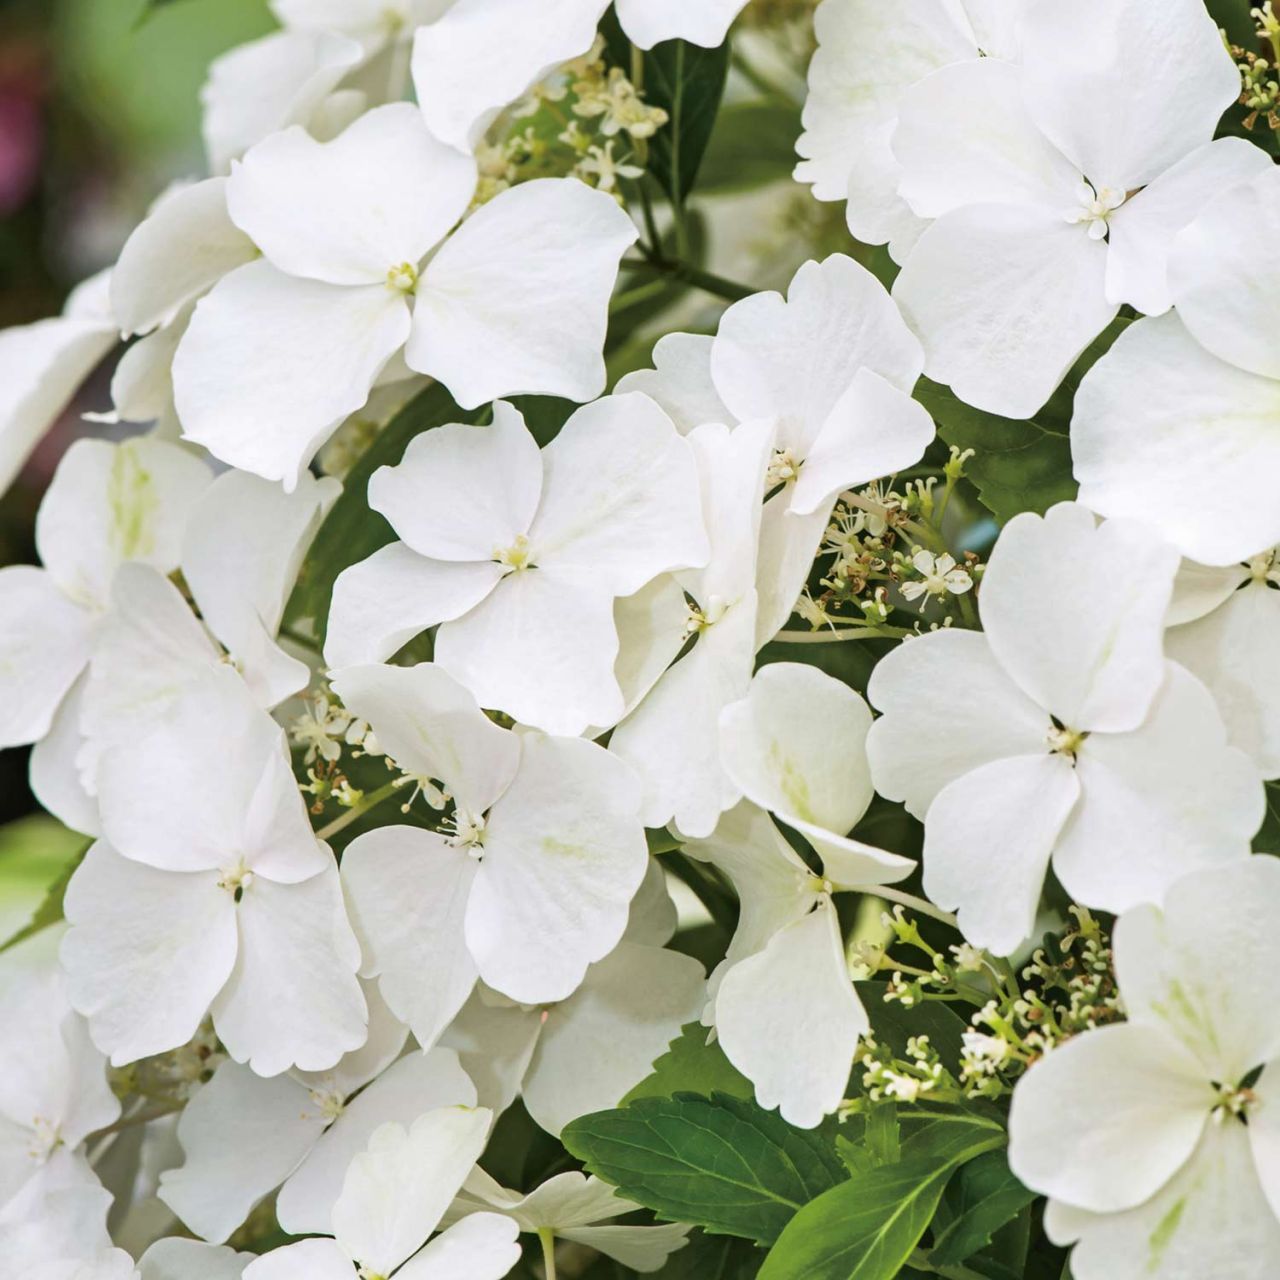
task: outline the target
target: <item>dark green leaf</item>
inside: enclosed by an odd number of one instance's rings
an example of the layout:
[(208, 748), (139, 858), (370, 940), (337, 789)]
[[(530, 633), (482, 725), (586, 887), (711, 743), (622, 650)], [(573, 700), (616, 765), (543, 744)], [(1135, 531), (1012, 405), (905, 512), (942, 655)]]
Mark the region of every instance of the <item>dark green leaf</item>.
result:
[(1265, 784), (1266, 811), (1263, 823), (1253, 841), (1254, 852), (1280, 854), (1280, 782), (1273, 782)]
[(312, 543), (286, 610), (286, 626), (308, 625), (318, 644), (323, 646), (334, 582), (342, 571), (392, 542), (395, 536), (389, 524), (367, 506), (367, 485), (377, 468), (397, 465), (411, 440), (422, 432), (447, 423), (474, 423), (481, 419), (482, 411), (467, 413), (459, 409), (442, 385), (430, 386), (408, 403), (376, 438), (345, 479), (343, 493), (329, 513)]
[(938, 1236), (930, 1253), (930, 1262), (942, 1265), (959, 1263), (986, 1247), (999, 1229), (1011, 1221), (1036, 1198), (1035, 1193), (1026, 1189), (1010, 1171), (1004, 1151), (992, 1151), (972, 1161), (962, 1169), (953, 1188), (955, 1217)]
[(752, 1085), (728, 1060), (718, 1042), (707, 1044), (708, 1029), (697, 1023), (690, 1023), (670, 1045), (669, 1050), (654, 1062), (652, 1073), (633, 1088), (623, 1099), (621, 1105), (625, 1106), (640, 1098), (670, 1098), (679, 1093), (695, 1094), (708, 1098), (715, 1093), (727, 1094), (737, 1098), (750, 1099), (753, 1095)]
[(799, 1209), (837, 1184), (846, 1173), (821, 1133), (793, 1129), (775, 1112), (767, 1112), (749, 1101), (718, 1092), (709, 1099), (683, 1093), (671, 1098), (642, 1098), (624, 1108), (586, 1116), (572, 1122), (561, 1135), (565, 1146), (590, 1172), (619, 1187), (621, 1194), (668, 1220), (694, 1223), (710, 1233), (734, 1235), (764, 1244), (772, 1242)]
[(859, 989), (864, 992), (864, 1001), (876, 1041), (891, 1050), (896, 1058), (906, 1059), (908, 1038), (927, 1035), (931, 1045), (938, 1053), (944, 1065), (953, 1072), (957, 1070), (962, 1049), (962, 1040), (967, 1024), (949, 1005), (930, 1000), (908, 1010), (897, 1002), (887, 1002), (878, 997), (881, 987), (869, 985)]
[(797, 161), (795, 143), (801, 131), (799, 111), (780, 104), (755, 101), (724, 106), (716, 122), (698, 180), (699, 193), (729, 193), (745, 191), (789, 177)]
[(654, 1280), (754, 1280), (764, 1259), (763, 1252), (748, 1241), (726, 1236), (712, 1236), (695, 1231), (686, 1246), (672, 1255), (664, 1267), (653, 1275)]
[(904, 1158), (899, 1163), (856, 1174), (799, 1211), (772, 1247), (760, 1274), (760, 1280), (891, 1280), (898, 1276), (931, 1222), (953, 1168), (1003, 1142), (1002, 1132), (971, 1125), (965, 1133), (955, 1126), (951, 1132), (927, 1131), (904, 1144)]
[(837, 1154), (851, 1173), (862, 1173), (883, 1165), (896, 1163), (901, 1158), (900, 1131), (896, 1104), (889, 1102), (870, 1102), (863, 1111), (849, 1116), (841, 1126), (836, 1141)]

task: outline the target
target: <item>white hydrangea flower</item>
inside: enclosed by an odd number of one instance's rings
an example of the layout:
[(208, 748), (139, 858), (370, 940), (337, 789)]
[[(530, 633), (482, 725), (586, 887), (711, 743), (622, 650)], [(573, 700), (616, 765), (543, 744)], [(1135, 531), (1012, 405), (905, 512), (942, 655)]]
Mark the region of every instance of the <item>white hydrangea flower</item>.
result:
[(244, 1270), (257, 1257), (252, 1254), (238, 1253), (228, 1248), (185, 1239), (171, 1238), (158, 1241), (149, 1247), (139, 1261), (135, 1280), (197, 1280), (240, 1280)]
[(797, 181), (811, 185), (815, 199), (847, 202), (846, 217), (854, 237), (866, 244), (887, 244), (894, 259), (901, 263), (928, 222), (916, 215), (898, 191), (902, 168), (889, 145), (903, 105), (910, 101), (914, 86), (930, 73), (953, 63), (976, 60), (981, 54), (1009, 59), (1016, 55), (1016, 23), (1022, 0), (905, 0), (888, 6), (876, 0), (823, 0), (813, 15), (817, 47), (808, 72), (808, 92), (803, 111), (804, 132), (795, 146), (802, 159), (793, 173)]
[(0, 495), (8, 489), (42, 438), (71, 400), (78, 388), (119, 340), (119, 328), (108, 299), (110, 272), (105, 272), (88, 279), (70, 294), (62, 316), (0, 331)]
[(595, 1178), (574, 1171), (554, 1176), (527, 1194), (505, 1188), (478, 1166), (465, 1182), (444, 1221), (462, 1221), (475, 1212), (497, 1212), (513, 1220), (521, 1232), (590, 1247), (633, 1271), (645, 1274), (660, 1270), (672, 1254), (684, 1246), (691, 1228), (683, 1224), (621, 1225), (611, 1220), (641, 1208), (620, 1196), (615, 1188)]
[[(455, 0), (441, 19), (417, 30), (414, 48), (413, 77), (419, 103), (433, 134), (459, 151), (472, 151), (501, 110), (520, 99), (562, 64), (589, 52), (610, 0), (546, 0), (535, 8), (521, 0)], [(648, 49), (658, 42), (679, 38), (710, 48), (720, 45), (746, 0), (617, 0), (617, 16), (627, 37), (639, 48)]]
[[(847, 837), (868, 808), (873, 793), (865, 748), (872, 713), (857, 693), (813, 667), (774, 663), (758, 672), (746, 697), (725, 709), (720, 720), (720, 747), (726, 770), (747, 800), (726, 815), (709, 839), (687, 843), (688, 853), (713, 862), (732, 879), (742, 905), (740, 922), (724, 961), (711, 977), (712, 1002), (703, 1019), (715, 1028), (727, 1056), (753, 1083), (761, 1106), (779, 1106), (783, 1117), (799, 1127), (814, 1127), (843, 1100), (855, 1045), (869, 1024), (850, 979), (833, 893), (900, 881), (914, 870), (914, 862)], [(803, 835), (819, 856), (823, 872), (815, 874), (784, 840), (764, 809)], [(793, 1051), (802, 1039), (806, 1047), (802, 1056)]]
[(789, 617), (805, 583), (839, 493), (918, 463), (935, 434), (932, 420), (910, 396), (925, 363), (922, 350), (881, 284), (861, 265), (839, 254), (801, 266), (784, 297), (776, 292), (759, 293), (728, 307), (710, 344), (685, 335), (654, 352), (659, 368), (622, 379), (618, 389), (650, 391), (680, 421), (689, 422), (721, 403), (727, 415), (703, 421), (777, 423), (768, 488), (781, 487), (765, 506), (760, 539), (758, 645), (769, 641)]
[(476, 1089), (451, 1050), (411, 1051), (397, 1061), (407, 1032), (370, 993), (371, 1027), (369, 1043), (326, 1072), (290, 1072), (267, 1080), (235, 1062), (225, 1062), (185, 1108), (176, 1132), (186, 1158), (182, 1166), (161, 1174), (159, 1196), (189, 1228), (211, 1242), (222, 1243), (245, 1221), (255, 1204), (280, 1187), (275, 1212), (282, 1228), (293, 1235), (327, 1233), (350, 1161), (366, 1147), (373, 1133), (385, 1123), (412, 1124), (419, 1116), (438, 1107), (476, 1104)]
[(411, 370), (439, 378), (466, 409), (507, 394), (539, 392), (585, 401), (604, 389), (603, 343), (607, 305), (622, 253), (637, 237), (635, 226), (610, 197), (571, 179), (540, 179), (502, 193), (459, 225), (477, 185), (475, 162), (435, 140), (410, 104), (393, 104), (364, 114), (332, 141), (322, 144), (298, 127), (275, 134), (252, 148), (227, 181), (230, 218), (261, 250), (263, 257), (230, 273), (198, 304), (174, 362), (175, 400), (185, 434), (231, 464), (292, 486), (317, 449), (346, 417), (364, 405), (376, 380), (401, 351)]
[(1024, 513), (1007, 524), (990, 558), (980, 595), (983, 634), (949, 629), (908, 641), (876, 665), (868, 697), (884, 713), (871, 730), (868, 746), (876, 788), (925, 822), (924, 883), (928, 895), (943, 908), (958, 909), (960, 927), (968, 941), (1006, 955), (1030, 936), (1048, 863), (1074, 900), (1112, 912), (1158, 899), (1171, 882), (1189, 871), (1245, 857), (1263, 814), (1263, 793), (1257, 771), (1244, 753), (1228, 745), (1221, 717), (1209, 691), (1183, 668), (1162, 658), (1162, 635), (1178, 562), (1176, 553), (1141, 526), (1117, 520), (1098, 526), (1083, 506), (1061, 503), (1043, 518)]
[(1028, 5), (1022, 15), (1019, 64), (988, 58), (946, 66), (912, 89), (891, 143), (903, 171), (898, 189), (917, 215), (935, 220), (917, 242), (894, 286), (894, 297), (926, 347), (926, 372), (971, 405), (1016, 418), (1029, 417), (1048, 399), (1074, 361), (1126, 303), (1155, 314), (1172, 305), (1166, 267), (1173, 238), (1213, 195), (1272, 167), (1270, 155), (1240, 138), (1211, 141), (1220, 116), (1240, 93), (1240, 74), (1201, 0), (1178, 0), (1155, 9), (1144, 0), (1089, 0), (1068, 6)]
[(97, 630), (110, 604), (110, 590), (118, 567), (135, 561), (167, 574), (177, 567), (183, 532), (193, 504), (213, 478), (204, 462), (181, 448), (155, 440), (137, 439), (117, 445), (91, 440), (79, 440), (68, 449), (43, 500), (36, 522), (36, 546), (43, 568), (17, 566), (0, 569), (0, 747), (36, 742), (48, 733), (60, 704), (88, 662)]
[(1246, 561), (1280, 542), (1280, 509), (1273, 480), (1280, 463), (1280, 363), (1270, 338), (1280, 320), (1280, 279), (1269, 256), (1257, 250), (1280, 234), (1280, 173), (1268, 163), (1264, 174), (1222, 195), (1176, 238), (1169, 268), (1174, 313), (1134, 323), (1082, 381), (1076, 399), (1070, 439), (1081, 501), (1102, 514), (1140, 519), (1157, 529), (1192, 560), (1217, 567)]
[[(1172, 886), (1162, 907), (1140, 906), (1122, 916), (1113, 935), (1117, 977), (1129, 1021), (1079, 1035), (1034, 1065), (1016, 1087), (1010, 1121), (1010, 1165), (1027, 1187), (1050, 1196), (1044, 1229), (1057, 1244), (1074, 1244), (1071, 1273), (1081, 1280), (1174, 1280), (1194, 1276), (1269, 1280), (1280, 1245), (1280, 1112), (1276, 1111), (1280, 1052), (1280, 1019), (1263, 976), (1280, 965), (1280, 863), (1262, 856), (1189, 876)], [(1225, 966), (1206, 953), (1205, 939), (1228, 939), (1233, 963)]]
[(13, 1206), (0, 1211), (0, 1256), (12, 1275), (49, 1280), (138, 1280), (132, 1257), (126, 1251), (113, 1247), (106, 1224), (113, 1196), (95, 1181), (58, 1187), (47, 1192), (36, 1211), (13, 1212)]
[(922, 577), (904, 582), (900, 588), (903, 596), (909, 601), (924, 600), (926, 605), (930, 599), (950, 594), (965, 594), (973, 588), (973, 579), (966, 570), (958, 568), (954, 557), (948, 554), (938, 556), (925, 549), (920, 549), (913, 555), (911, 564)]
[(478, 978), (517, 1002), (539, 1004), (562, 1000), (579, 987), (589, 965), (612, 952), (627, 925), (628, 907), (646, 874), (647, 855), (634, 776), (622, 762), (591, 742), (501, 729), (484, 715), (471, 695), (437, 665), (422, 664), (413, 668), (363, 667), (338, 672), (331, 683), (349, 710), (370, 723), (383, 750), (411, 775), (441, 782), (455, 805), (449, 836), (409, 826), (388, 826), (359, 837), (344, 852), (342, 874), (355, 925), (366, 951), (364, 976), (378, 977), (384, 999), (424, 1046), (432, 1046), (469, 996)]
[(270, 0), (271, 11), (285, 29), (297, 31), (329, 32), (344, 35), (360, 43), (367, 57), (372, 57), (391, 45), (411, 41), (417, 28), (441, 17), (453, 4), (455, 0)]
[(436, 624), (435, 660), (482, 703), (549, 732), (569, 734), (616, 723), (626, 706), (613, 665), (619, 648), (613, 604), (669, 570), (706, 563), (707, 551), (693, 452), (656, 405), (642, 395), (610, 396), (578, 410), (542, 452), (516, 409), (498, 403), (492, 427), (448, 425), (415, 437), (399, 466), (377, 471), (369, 485), (370, 502), (404, 539), (342, 573), (335, 586), (325, 656), (333, 668), (386, 659), (418, 633)]
[(1185, 561), (1177, 581), (1165, 644), (1168, 654), (1202, 680), (1214, 696), (1233, 743), (1251, 756), (1264, 778), (1280, 778), (1280, 683), (1276, 679), (1276, 657), (1280, 650), (1280, 548), (1273, 548), (1244, 564), (1222, 567), (1199, 566)]
[(356, 977), (360, 950), (346, 917), (336, 865), (329, 849), (314, 836), (294, 778), (283, 732), (253, 701), (236, 673), (216, 670), (143, 740), (105, 752), (99, 767), (99, 798), (105, 839), (94, 845), (70, 882), (64, 906), (71, 928), (61, 947), (72, 1003), (89, 1021), (94, 1041), (117, 1066), (185, 1044), (211, 1009), (215, 1029), (231, 1056), (264, 1076), (277, 1075), (291, 1067), (323, 1072), (367, 1040), (367, 1008)]
[(501, 1280), (520, 1258), (517, 1223), (505, 1216), (479, 1212), (451, 1226), (428, 1242), (485, 1146), (492, 1114), (488, 1110), (456, 1107), (426, 1112), (408, 1129), (392, 1122), (377, 1129), (365, 1150), (352, 1160), (332, 1218), (333, 1239), (313, 1238), (275, 1250), (247, 1266), (243, 1280), (345, 1280), (397, 1276), (399, 1280), (429, 1280), (454, 1274), (470, 1280)]

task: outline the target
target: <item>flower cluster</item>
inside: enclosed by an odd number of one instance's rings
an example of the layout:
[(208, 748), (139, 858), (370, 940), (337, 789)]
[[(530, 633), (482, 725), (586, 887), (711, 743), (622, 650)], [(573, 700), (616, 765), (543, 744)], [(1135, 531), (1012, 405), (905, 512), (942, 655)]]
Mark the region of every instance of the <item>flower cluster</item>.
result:
[[(726, 46), (737, 0), (412, 0), (274, 0), (281, 30), (217, 60), (203, 94), (208, 173), (162, 193), (109, 272), (77, 289), (62, 317), (0, 335), (0, 482), (9, 483), (78, 386), (124, 335), (103, 420), (128, 427), (67, 448), (38, 513), (37, 565), (0, 568), (0, 747), (30, 746), (32, 790), (85, 849), (34, 924), (0, 949), (0, 1253), (7, 1274), (111, 1280), (476, 1280), (566, 1274), (698, 1273), (703, 1240), (735, 1232), (696, 1183), (772, 1142), (814, 1164), (814, 1198), (853, 1185), (867, 1205), (884, 1170), (919, 1172), (937, 1207), (890, 1266), (912, 1275), (1010, 1274), (959, 1265), (1040, 1195), (1036, 1249), (1080, 1280), (1266, 1280), (1280, 1254), (1279, 1019), (1266, 981), (1280, 963), (1280, 881), (1266, 783), (1280, 778), (1280, 271), (1265, 252), (1280, 232), (1280, 175), (1272, 151), (1242, 136), (1277, 110), (1267, 57), (1230, 49), (1200, 0), (926, 0), (757, 5)], [(688, 187), (734, 111), (755, 132), (789, 95), (754, 59), (777, 22), (814, 35), (796, 177), (820, 201), (844, 201), (853, 242), (798, 267), (784, 292), (739, 287), (708, 268)], [(749, 1231), (777, 1280), (803, 1276), (807, 1210)], [(994, 1154), (1010, 1214), (964, 1229), (963, 1210)], [(664, 1182), (616, 1156), (651, 1131), (683, 1162)], [(691, 1098), (740, 1127), (677, 1129)], [(629, 1123), (625, 1138), (589, 1142), (600, 1116)], [(714, 314), (687, 304), (694, 288), (731, 304)], [(1280, 40), (1270, 3), (1255, 14), (1262, 40)]]

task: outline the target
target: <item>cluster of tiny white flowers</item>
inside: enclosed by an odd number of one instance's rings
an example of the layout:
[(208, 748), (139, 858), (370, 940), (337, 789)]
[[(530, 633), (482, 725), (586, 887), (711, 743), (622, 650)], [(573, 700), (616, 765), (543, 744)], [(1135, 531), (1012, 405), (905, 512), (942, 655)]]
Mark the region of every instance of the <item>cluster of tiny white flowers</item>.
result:
[[(787, 1125), (977, 1106), (1025, 1188), (1049, 1198), (1043, 1229), (1083, 1280), (1265, 1280), (1280, 1253), (1280, 1179), (1274, 1154), (1280, 1019), (1268, 980), (1280, 967), (1280, 863), (1253, 848), (1280, 765), (1280, 266), (1280, 173), (1258, 127), (1279, 128), (1280, 24), (1268, 3), (1252, 15), (1273, 56), (1228, 47), (1202, 2), (793, 0), (751, 6), (726, 101), (764, 83), (769, 105), (788, 94), (753, 63), (745, 37), (813, 45), (795, 178), (844, 210), (857, 243), (798, 268), (784, 292), (737, 287), (695, 259), (685, 193), (654, 178), (659, 151), (681, 171), (682, 107), (650, 101), (662, 48), (719, 49), (746, 0), (616, 0), (565, 0), (556, 10), (489, 0), (274, 0), (281, 30), (218, 59), (203, 94), (208, 174), (161, 194), (110, 272), (81, 286), (63, 316), (0, 337), (0, 482), (8, 485), (77, 388), (124, 335), (107, 418), (139, 430), (71, 444), (46, 492), (35, 531), (40, 565), (0, 568), (0, 746), (32, 746), (32, 789), (87, 848), (49, 912), (0, 955), (0, 1154), (0, 1271), (106, 1280), (510, 1274), (532, 1234), (555, 1280), (557, 1238), (649, 1273), (687, 1243), (689, 1224), (617, 1221), (643, 1207), (577, 1171), (509, 1190), (479, 1165), (509, 1107), (554, 1138), (582, 1116), (619, 1107), (690, 1023)], [(618, 351), (615, 318), (670, 286), (732, 304), (653, 337), (651, 368)], [(676, 878), (701, 891), (721, 938), (711, 974), (677, 939)], [(1069, 454), (1075, 486), (1008, 508), (1006, 467), (1046, 468)], [(126, 1198), (113, 1242), (104, 1180)]]

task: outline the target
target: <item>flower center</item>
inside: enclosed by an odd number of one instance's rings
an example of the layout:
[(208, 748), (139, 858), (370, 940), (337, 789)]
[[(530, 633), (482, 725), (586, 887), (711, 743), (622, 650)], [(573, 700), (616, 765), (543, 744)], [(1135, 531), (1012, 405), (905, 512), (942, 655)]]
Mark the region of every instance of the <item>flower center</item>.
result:
[(28, 1148), (29, 1157), (40, 1164), (45, 1163), (57, 1149), (63, 1145), (59, 1126), (40, 1116), (36, 1116), (32, 1122), (31, 1139)]
[(493, 560), (516, 571), (520, 571), (530, 567), (531, 552), (527, 536), (519, 533), (510, 547), (494, 549)]
[(775, 450), (770, 461), (766, 474), (766, 489), (769, 490), (792, 482), (799, 477), (802, 460), (797, 458), (793, 449), (788, 448)]
[(1253, 557), (1246, 563), (1253, 583), (1265, 584), (1270, 580), (1274, 580), (1273, 575), (1280, 578), (1277, 572), (1277, 550), (1273, 549)]
[(479, 858), (483, 856), (483, 847), (486, 835), (486, 823), (483, 816), (474, 815), (459, 807), (453, 815), (443, 821), (442, 828), (450, 845), (468, 850), (472, 857)]
[(687, 638), (702, 634), (720, 621), (728, 610), (730, 604), (721, 597), (712, 595), (704, 608), (690, 603), (684, 633)]
[(1243, 1118), (1249, 1110), (1257, 1104), (1258, 1098), (1254, 1090), (1244, 1084), (1232, 1085), (1217, 1083), (1215, 1087), (1219, 1098), (1214, 1108), (1214, 1116), (1229, 1116)]
[(414, 292), (418, 284), (419, 274), (417, 267), (411, 263), (405, 262), (389, 269), (387, 275), (387, 284), (389, 288), (407, 295)]
[(1106, 239), (1109, 231), (1109, 219), (1112, 213), (1125, 203), (1126, 192), (1106, 187), (1094, 188), (1089, 182), (1082, 182), (1077, 194), (1078, 206), (1067, 211), (1065, 218), (1069, 222), (1086, 226), (1089, 237), (1094, 240)]
[(345, 1112), (345, 1100), (342, 1095), (333, 1090), (312, 1089), (309, 1096), (316, 1106), (320, 1116), (330, 1125), (334, 1122)]
[(233, 867), (221, 870), (218, 887), (232, 894), (238, 903), (241, 899), (243, 894), (252, 884), (255, 878), (254, 874), (241, 859)]
[(1047, 740), (1051, 753), (1064, 755), (1072, 759), (1076, 757), (1081, 746), (1088, 736), (1087, 732), (1075, 730), (1060, 724), (1055, 720), (1047, 736)]

